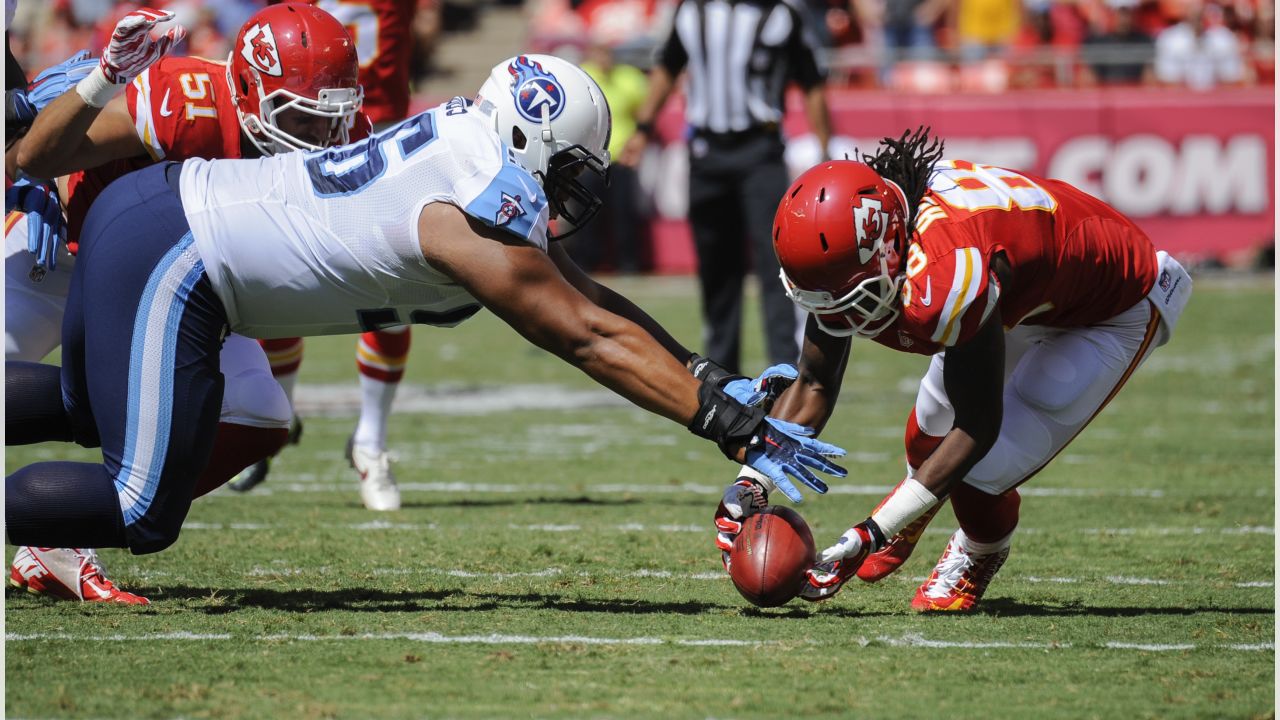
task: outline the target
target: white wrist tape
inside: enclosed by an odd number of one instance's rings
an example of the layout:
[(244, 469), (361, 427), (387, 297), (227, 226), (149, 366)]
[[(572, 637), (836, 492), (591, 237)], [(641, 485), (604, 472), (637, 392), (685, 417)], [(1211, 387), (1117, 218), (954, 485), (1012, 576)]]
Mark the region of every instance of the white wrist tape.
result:
[(96, 108), (102, 108), (123, 88), (125, 84), (114, 84), (105, 75), (100, 65), (94, 69), (76, 85), (76, 91), (87, 105)]
[(891, 494), (871, 517), (883, 531), (886, 538), (891, 538), (937, 503), (938, 499), (921, 484), (913, 478), (907, 478), (895, 488)]
[(765, 488), (767, 492), (772, 492), (777, 489), (771, 478), (764, 474), (747, 465), (743, 465), (738, 474), (738, 479), (746, 478), (757, 482)]

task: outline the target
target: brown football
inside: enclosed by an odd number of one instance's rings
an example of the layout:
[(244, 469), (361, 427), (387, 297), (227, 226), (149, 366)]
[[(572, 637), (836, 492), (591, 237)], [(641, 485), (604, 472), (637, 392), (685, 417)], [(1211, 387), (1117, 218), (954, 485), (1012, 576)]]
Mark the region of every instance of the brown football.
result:
[(749, 517), (735, 540), (730, 556), (730, 575), (739, 593), (751, 603), (760, 607), (775, 607), (785, 604), (799, 594), (805, 580), (805, 572), (814, 562), (815, 552), (813, 539), (809, 527), (799, 514), (787, 507), (774, 505), (760, 513)]

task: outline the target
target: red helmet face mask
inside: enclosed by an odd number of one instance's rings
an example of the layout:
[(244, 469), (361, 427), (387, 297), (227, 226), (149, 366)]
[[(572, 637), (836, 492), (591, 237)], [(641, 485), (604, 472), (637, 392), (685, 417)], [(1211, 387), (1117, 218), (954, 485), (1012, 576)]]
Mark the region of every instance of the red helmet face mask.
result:
[(349, 130), (362, 104), (363, 92), (358, 82), (358, 62), (355, 47), (345, 28), (329, 14), (306, 3), (286, 3), (267, 7), (250, 18), (239, 32), (227, 63), (227, 79), (243, 132), (261, 152), (268, 155), (300, 149), (313, 150), (347, 142)]
[(895, 321), (900, 311), (901, 259), (908, 238), (906, 197), (901, 188), (863, 163), (845, 160), (825, 162), (803, 173), (788, 190), (775, 215), (773, 236), (775, 252), (781, 267), (781, 279), (789, 297), (803, 309), (813, 314), (822, 330), (832, 335), (874, 337)]

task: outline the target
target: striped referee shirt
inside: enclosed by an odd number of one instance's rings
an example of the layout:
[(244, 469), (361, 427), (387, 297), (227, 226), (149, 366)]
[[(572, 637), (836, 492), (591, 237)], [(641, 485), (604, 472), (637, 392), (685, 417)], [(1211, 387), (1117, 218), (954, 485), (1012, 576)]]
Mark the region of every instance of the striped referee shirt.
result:
[(781, 122), (784, 112), (784, 91), (788, 80), (794, 80), (807, 91), (826, 79), (816, 57), (817, 41), (806, 28), (799, 10), (785, 0), (681, 0), (674, 14), (672, 31), (659, 52), (658, 61), (673, 78), (686, 69), (686, 120), (694, 129), (714, 133), (740, 132)]

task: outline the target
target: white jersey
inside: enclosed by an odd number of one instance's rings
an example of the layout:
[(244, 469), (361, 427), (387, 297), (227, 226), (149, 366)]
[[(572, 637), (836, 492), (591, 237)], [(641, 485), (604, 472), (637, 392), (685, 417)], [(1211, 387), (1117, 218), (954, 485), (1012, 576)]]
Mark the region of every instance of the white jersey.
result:
[(408, 119), (361, 142), (311, 153), (296, 152), (255, 160), (187, 160), (179, 182), (183, 206), (209, 280), (226, 308), (231, 331), (258, 338), (342, 334), (412, 323), (454, 326), (481, 308), (469, 293), (427, 263), (419, 246), (418, 219), (427, 203), (447, 202), (489, 225), (503, 229), (546, 251), (548, 210), (542, 189), (480, 116), (468, 110), (467, 100), (458, 99)]

